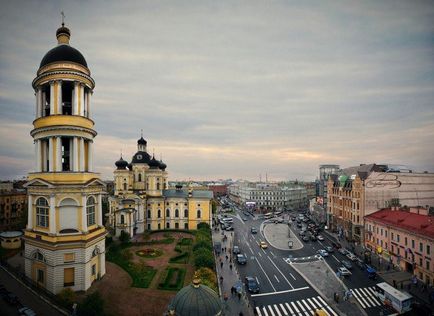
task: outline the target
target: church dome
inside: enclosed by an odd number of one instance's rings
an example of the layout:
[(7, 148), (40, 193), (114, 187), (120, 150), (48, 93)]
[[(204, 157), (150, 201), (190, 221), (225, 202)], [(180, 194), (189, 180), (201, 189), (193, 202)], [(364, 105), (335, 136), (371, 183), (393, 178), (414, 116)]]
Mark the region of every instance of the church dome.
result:
[(71, 33), (70, 30), (62, 25), (56, 32), (56, 36), (58, 40), (58, 46), (54, 48), (47, 52), (40, 63), (40, 67), (47, 65), (54, 62), (71, 62), (79, 64), (87, 68), (87, 63), (83, 55), (78, 50), (74, 48), (69, 45), (69, 41)]
[(159, 168), (164, 171), (167, 167), (167, 166), (161, 159), (159, 163), (160, 164)]
[(116, 160), (115, 164), (118, 170), (126, 169), (127, 165), (128, 167), (128, 162), (124, 160), (123, 159), (121, 155), (121, 157), (117, 162)]
[(148, 164), (150, 163), (151, 159), (150, 155), (146, 152), (142, 151), (139, 151), (133, 156), (131, 164), (138, 163), (143, 163)]
[(159, 168), (160, 166), (160, 164), (158, 160), (153, 156), (149, 164), (150, 168)]
[(214, 316), (221, 315), (222, 311), (222, 307), (221, 302), (217, 294), (210, 288), (204, 285), (201, 285), (199, 280), (195, 279), (192, 284), (185, 287), (180, 290), (173, 299), (169, 307), (169, 315), (186, 316)]
[(137, 141), (138, 145), (147, 145), (147, 141), (142, 137)]

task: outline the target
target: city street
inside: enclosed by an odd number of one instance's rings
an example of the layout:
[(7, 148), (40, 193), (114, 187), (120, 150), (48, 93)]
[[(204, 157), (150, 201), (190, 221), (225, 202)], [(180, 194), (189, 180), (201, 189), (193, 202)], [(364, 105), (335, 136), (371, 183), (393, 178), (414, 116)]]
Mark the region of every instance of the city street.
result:
[[(382, 304), (375, 296), (373, 290), (374, 285), (383, 280), (370, 280), (366, 273), (354, 264), (351, 270), (352, 275), (348, 277), (341, 277), (341, 281), (334, 275), (338, 268), (342, 266), (342, 260), (349, 260), (336, 250), (324, 259), (318, 255), (318, 250), (332, 245), (332, 241), (324, 234), (325, 240), (302, 242), (302, 249), (282, 250), (282, 242), (278, 233), (282, 230), (288, 231), (288, 222), (275, 224), (273, 220), (265, 220), (256, 216), (247, 216), (240, 210), (236, 208), (235, 214), (227, 216), (233, 217), (234, 237), (234, 245), (238, 246), (247, 259), (247, 265), (236, 264), (242, 281), (247, 276), (255, 277), (260, 287), (260, 292), (255, 294), (249, 293), (250, 303), (257, 315), (311, 315), (315, 309), (322, 308), (330, 315), (388, 315), (393, 314), (393, 309)], [(325, 280), (314, 279), (309, 280), (309, 273), (315, 263), (321, 264), (328, 274)], [(341, 298), (339, 303), (333, 302), (333, 294), (328, 296), (326, 290), (327, 283), (337, 282), (336, 291)], [(342, 299), (345, 289), (350, 289), (354, 296), (344, 303)], [(298, 235), (299, 230), (293, 222), (291, 229), (293, 235)], [(268, 249), (262, 249), (258, 244), (263, 240), (268, 244)], [(258, 233), (254, 234), (250, 232), (251, 227), (257, 227)], [(278, 249), (272, 245), (279, 244)]]

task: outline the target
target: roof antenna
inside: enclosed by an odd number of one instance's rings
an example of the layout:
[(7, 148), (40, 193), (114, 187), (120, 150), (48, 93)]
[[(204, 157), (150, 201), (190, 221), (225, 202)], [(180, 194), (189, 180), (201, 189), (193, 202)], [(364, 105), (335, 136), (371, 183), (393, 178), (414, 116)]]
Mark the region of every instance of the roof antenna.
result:
[(120, 149), (120, 154), (122, 159), (122, 149)]
[(141, 129), (141, 136), (143, 139), (143, 129)]
[(65, 23), (64, 22), (65, 15), (63, 11), (61, 11), (62, 21), (62, 27), (63, 27)]

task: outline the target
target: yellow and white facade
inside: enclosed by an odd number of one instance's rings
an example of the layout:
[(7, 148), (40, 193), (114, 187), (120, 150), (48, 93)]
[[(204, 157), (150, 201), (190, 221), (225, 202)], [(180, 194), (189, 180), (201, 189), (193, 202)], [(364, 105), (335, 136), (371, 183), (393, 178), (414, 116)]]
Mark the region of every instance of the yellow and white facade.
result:
[(205, 222), (212, 226), (212, 213), (211, 201), (213, 197), (212, 191), (206, 190), (195, 190), (178, 186), (174, 188), (168, 188), (168, 175), (165, 164), (148, 155), (146, 147), (148, 143), (141, 137), (137, 143), (138, 149), (130, 164), (121, 157), (115, 164), (117, 168), (114, 172), (114, 180), (115, 186), (114, 195), (109, 198), (109, 214), (108, 223), (114, 234), (119, 237), (123, 230), (132, 237), (145, 231), (165, 229), (196, 229), (199, 223)]
[(103, 225), (102, 212), (102, 196), (105, 192), (105, 185), (93, 168), (93, 141), (97, 133), (93, 130), (94, 123), (91, 118), (91, 97), (95, 85), (85, 60), (79, 51), (69, 45), (70, 30), (62, 25), (57, 31), (58, 46), (49, 51), (44, 57), (32, 83), (36, 98), (36, 114), (33, 122), (34, 128), (31, 132), (35, 146), (35, 171), (28, 175), (29, 181), (26, 185), (28, 193), (28, 223), (24, 234), (25, 248), (25, 274), (54, 294), (67, 287), (75, 291), (87, 290), (93, 281), (105, 275), (105, 241), (106, 231)]

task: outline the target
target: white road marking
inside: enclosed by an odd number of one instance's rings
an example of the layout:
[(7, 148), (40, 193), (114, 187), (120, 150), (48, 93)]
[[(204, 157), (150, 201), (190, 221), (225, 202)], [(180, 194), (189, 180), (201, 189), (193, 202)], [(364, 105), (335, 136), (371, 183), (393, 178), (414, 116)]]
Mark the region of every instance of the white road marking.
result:
[(300, 312), (297, 307), (295, 303), (294, 302), (290, 302), (295, 310), (296, 310), (297, 313), (301, 313)]
[(254, 254), (252, 249), (251, 248), (249, 244), (248, 246), (249, 251), (250, 250), (252, 254)]
[(301, 299), (301, 302), (306, 306), (308, 311), (312, 310), (312, 307), (303, 299)]
[(290, 275), (295, 281), (296, 279), (292, 273), (290, 273)]
[(275, 278), (278, 283), (280, 283), (280, 282), (276, 275), (274, 275)]
[(295, 302), (299, 305), (300, 308), (303, 312), (306, 311), (306, 310), (303, 304), (301, 304), (301, 303), (299, 300)]
[(256, 280), (259, 286), (259, 281), (257, 277), (255, 277)]
[(340, 263), (340, 259), (339, 261), (333, 254), (332, 256), (336, 261)]
[(259, 262), (257, 258), (254, 259), (257, 261), (257, 262), (259, 266), (265, 275), (269, 282), (275, 292), (276, 292), (276, 290), (274, 286), (266, 273), (262, 266)]
[(260, 307), (256, 307), (256, 311), (258, 316), (262, 316), (262, 314), (259, 308)]
[(259, 251), (258, 254), (261, 258), (262, 256)]
[(276, 257), (272, 251), (269, 252), (274, 256), (272, 257)]
[[(327, 304), (322, 298), (323, 297), (318, 296), (318, 299), (324, 304), (325, 308), (327, 308), (331, 313), (332, 314), (334, 315), (332, 316), (338, 316), (336, 312), (329, 306)], [(327, 311), (326, 312), (327, 314)]]
[(271, 316), (275, 316), (275, 315), (271, 306), (272, 305), (268, 305), (268, 308), (270, 312)]
[(264, 296), (272, 295), (276, 295), (286, 293), (298, 291), (307, 289), (309, 288), (307, 285), (306, 287), (298, 288), (287, 290), (279, 291), (264, 293), (256, 294), (252, 294), (251, 297)]
[(267, 256), (267, 257), (274, 266), (280, 273), (289, 285), (290, 285), (293, 290), (294, 288), (287, 278), (286, 277), (282, 272), (271, 259), (271, 258)]
[(284, 306), (282, 305), (284, 304), (279, 304), (281, 310), (284, 312), (285, 316), (288, 316), (289, 315)]
[(294, 312), (288, 303), (285, 303), (286, 307), (287, 307), (291, 314), (294, 314)]

